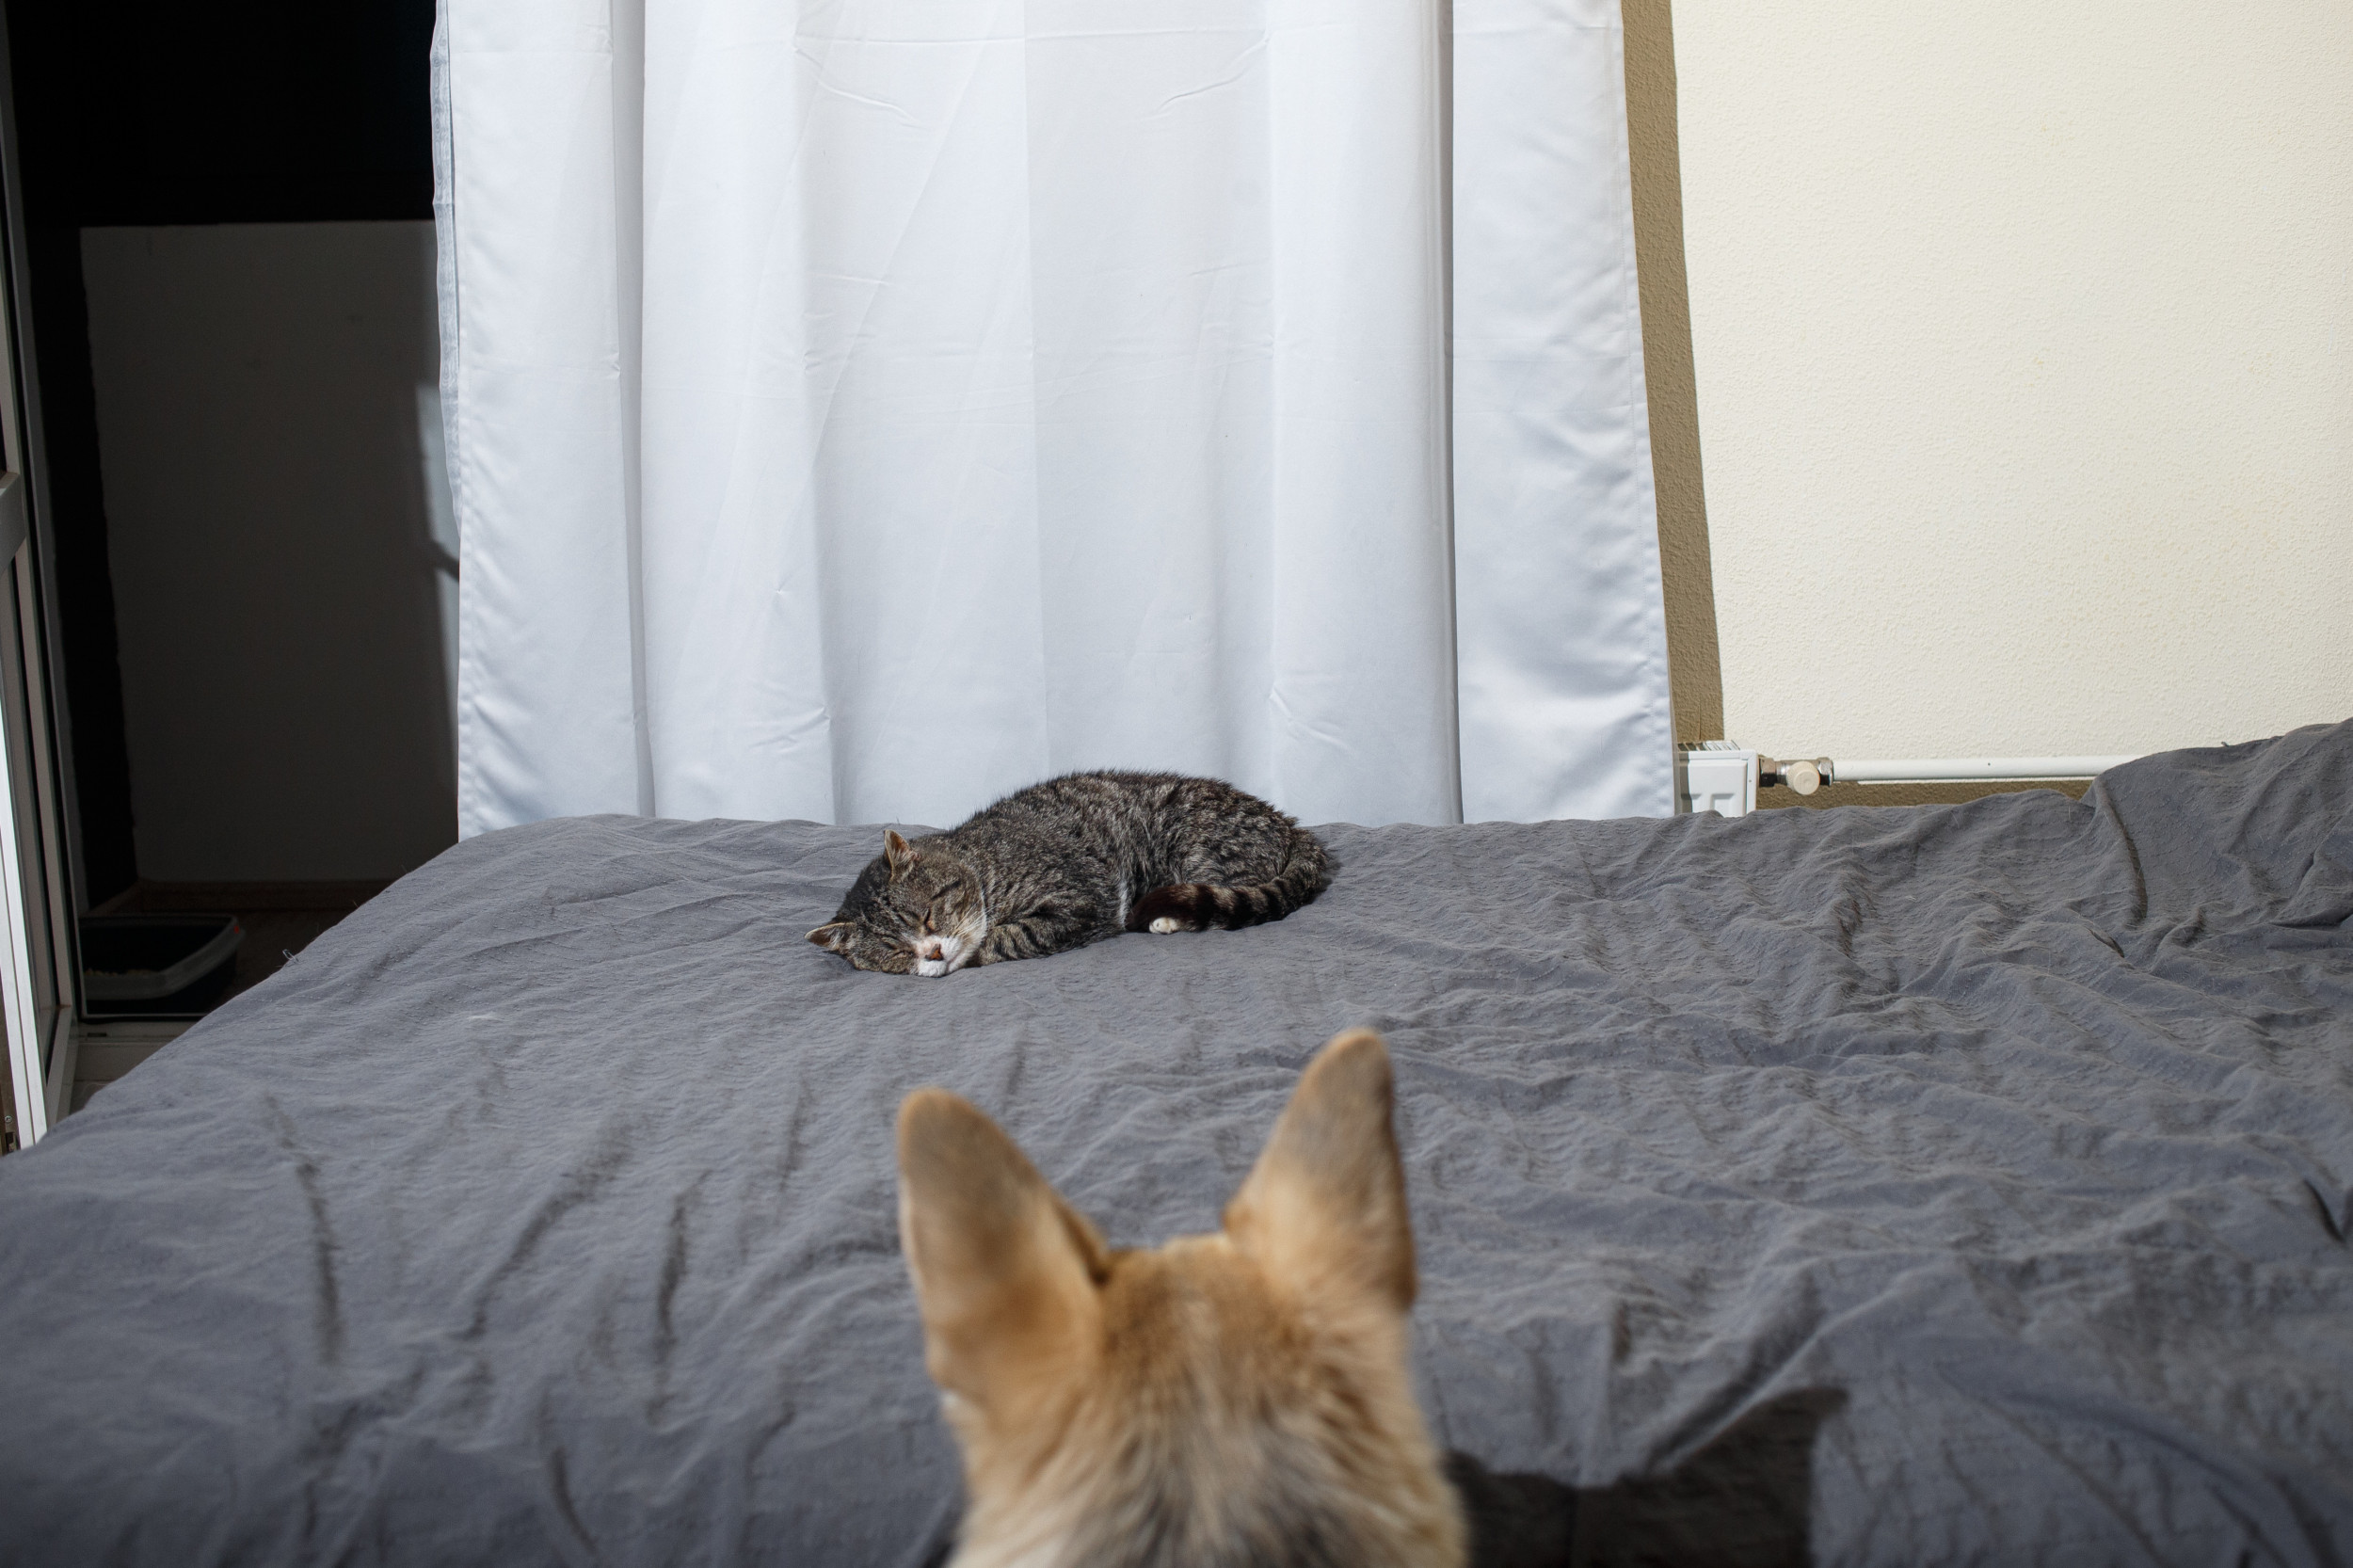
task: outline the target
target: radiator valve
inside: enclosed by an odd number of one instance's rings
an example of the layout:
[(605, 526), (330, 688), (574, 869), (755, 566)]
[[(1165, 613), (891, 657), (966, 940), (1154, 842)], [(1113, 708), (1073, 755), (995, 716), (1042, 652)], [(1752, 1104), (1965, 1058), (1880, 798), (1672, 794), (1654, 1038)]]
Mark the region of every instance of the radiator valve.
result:
[(1778, 785), (1787, 787), (1800, 795), (1810, 795), (1824, 784), (1833, 780), (1833, 765), (1830, 758), (1803, 759), (1785, 761), (1765, 757), (1759, 757), (1760, 783), (1767, 786)]

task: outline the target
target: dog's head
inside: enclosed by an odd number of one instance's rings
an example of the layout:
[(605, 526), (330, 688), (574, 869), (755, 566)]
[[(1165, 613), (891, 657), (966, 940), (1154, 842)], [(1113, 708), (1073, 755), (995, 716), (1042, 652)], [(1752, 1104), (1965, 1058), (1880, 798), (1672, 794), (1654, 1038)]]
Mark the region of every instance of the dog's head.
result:
[(1335, 1038), (1309, 1065), (1256, 1165), (1210, 1235), (1178, 1239), (1154, 1251), (1112, 1251), (985, 1115), (945, 1090), (919, 1090), (903, 1104), (898, 1127), (902, 1239), (924, 1325), (927, 1364), (964, 1454), (968, 1504), (955, 1560), (959, 1567), (1240, 1568), (1256, 1565), (1457, 1568), (1465, 1557), (1463, 1524), (1413, 1399), (1407, 1359), (1416, 1275), (1402, 1171), (1390, 1125), (1391, 1068), (1380, 1036), (1362, 1030)]

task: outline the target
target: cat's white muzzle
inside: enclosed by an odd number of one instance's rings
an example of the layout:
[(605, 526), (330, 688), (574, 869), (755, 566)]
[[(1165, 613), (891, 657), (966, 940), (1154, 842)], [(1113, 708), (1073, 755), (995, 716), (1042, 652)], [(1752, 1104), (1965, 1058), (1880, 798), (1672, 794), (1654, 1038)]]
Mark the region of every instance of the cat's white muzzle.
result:
[(943, 976), (969, 963), (977, 952), (978, 943), (961, 934), (925, 940), (917, 946), (913, 973), (920, 977), (936, 977)]

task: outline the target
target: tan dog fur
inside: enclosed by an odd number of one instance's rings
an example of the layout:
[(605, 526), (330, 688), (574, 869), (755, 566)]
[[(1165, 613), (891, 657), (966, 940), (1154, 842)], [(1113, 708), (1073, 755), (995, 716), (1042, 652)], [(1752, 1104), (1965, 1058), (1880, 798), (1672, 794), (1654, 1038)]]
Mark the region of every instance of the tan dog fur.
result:
[(923, 1322), (927, 1363), (964, 1455), (968, 1502), (954, 1568), (1240, 1568), (1243, 1563), (1327, 1568), (1460, 1568), (1466, 1549), (1458, 1502), (1443, 1477), (1410, 1387), (1407, 1315), (1416, 1292), (1413, 1241), (1391, 1118), (1391, 1069), (1381, 1037), (1360, 1030), (1335, 1038), (1309, 1064), (1255, 1167), (1211, 1235), (1181, 1238), (1153, 1251), (1112, 1251), (985, 1114), (942, 1089), (909, 1095), (898, 1117), (902, 1237)]

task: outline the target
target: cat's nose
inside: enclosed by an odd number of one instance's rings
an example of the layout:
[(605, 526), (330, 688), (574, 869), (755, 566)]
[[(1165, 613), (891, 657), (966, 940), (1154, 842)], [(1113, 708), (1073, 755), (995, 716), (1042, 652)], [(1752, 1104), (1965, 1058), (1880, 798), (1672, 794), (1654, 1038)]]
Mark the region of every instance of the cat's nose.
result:
[(931, 942), (922, 945), (920, 950), (920, 956), (927, 960), (937, 961), (944, 957), (944, 946), (937, 942)]

